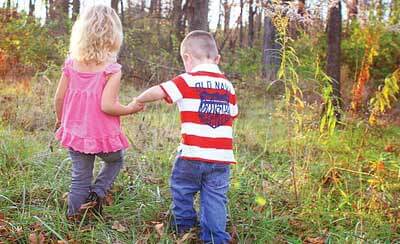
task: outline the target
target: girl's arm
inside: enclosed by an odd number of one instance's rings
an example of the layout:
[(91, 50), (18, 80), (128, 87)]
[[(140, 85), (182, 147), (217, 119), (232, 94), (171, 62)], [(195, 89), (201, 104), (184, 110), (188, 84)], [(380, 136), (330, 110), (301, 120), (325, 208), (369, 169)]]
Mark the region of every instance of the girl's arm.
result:
[(113, 116), (118, 116), (127, 115), (138, 112), (142, 110), (144, 106), (141, 104), (131, 103), (127, 106), (121, 105), (118, 100), (120, 87), (121, 71), (111, 75), (107, 82), (105, 87), (103, 91), (101, 103), (101, 109), (103, 112)]
[(146, 103), (156, 101), (165, 98), (166, 96), (165, 92), (162, 89), (159, 85), (158, 86), (154, 86), (150, 88), (145, 91), (140, 95), (136, 98), (136, 101), (140, 103)]
[(68, 80), (67, 78), (63, 73), (60, 79), (55, 95), (54, 100), (54, 105), (56, 113), (56, 129), (60, 126), (62, 114), (64, 98), (68, 85)]

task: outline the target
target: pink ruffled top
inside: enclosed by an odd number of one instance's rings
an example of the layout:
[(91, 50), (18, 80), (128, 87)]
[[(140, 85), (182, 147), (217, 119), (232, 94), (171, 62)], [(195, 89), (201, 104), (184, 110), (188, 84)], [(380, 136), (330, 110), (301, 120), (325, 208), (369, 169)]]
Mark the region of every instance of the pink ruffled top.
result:
[(104, 71), (96, 72), (80, 72), (72, 68), (73, 60), (67, 59), (64, 64), (63, 71), (64, 75), (68, 78), (68, 87), (64, 99), (62, 115), (61, 126), (56, 133), (56, 137), (64, 147), (71, 148), (76, 151), (89, 154), (113, 152), (130, 147), (128, 141), (121, 131), (120, 120), (119, 116), (111, 116), (101, 111), (101, 99), (103, 90), (107, 81), (107, 76), (120, 71), (121, 65), (116, 63), (108, 65)]

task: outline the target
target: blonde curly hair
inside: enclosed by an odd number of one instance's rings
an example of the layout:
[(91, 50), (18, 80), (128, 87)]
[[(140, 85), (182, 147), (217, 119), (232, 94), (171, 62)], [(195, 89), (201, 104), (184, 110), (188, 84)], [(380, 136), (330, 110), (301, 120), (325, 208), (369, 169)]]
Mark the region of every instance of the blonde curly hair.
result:
[(111, 61), (116, 61), (117, 55), (120, 49), (123, 39), (122, 24), (116, 12), (110, 7), (103, 5), (95, 5), (85, 10), (83, 14), (79, 16), (77, 21), (73, 25), (70, 43), (70, 57), (78, 61), (87, 63), (92, 62), (99, 63)]

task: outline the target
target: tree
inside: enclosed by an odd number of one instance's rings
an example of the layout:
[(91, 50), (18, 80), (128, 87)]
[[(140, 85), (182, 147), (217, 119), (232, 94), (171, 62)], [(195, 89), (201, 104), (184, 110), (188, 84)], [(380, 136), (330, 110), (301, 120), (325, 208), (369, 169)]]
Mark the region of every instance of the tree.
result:
[(333, 105), (335, 109), (335, 114), (338, 121), (340, 120), (341, 102), (340, 87), (341, 65), (341, 41), (342, 25), (341, 4), (340, 0), (332, 0), (329, 5), (329, 9), (327, 27), (328, 48), (327, 51), (327, 62), (326, 73), (331, 79), (332, 86), (333, 90)]
[(36, 0), (29, 0), (29, 16), (32, 17), (34, 15), (35, 9)]
[(277, 34), (278, 36), (277, 30), (274, 24), (271, 16), (265, 15), (264, 20), (264, 29), (263, 60), (263, 76), (269, 84), (276, 79), (276, 75), (280, 67), (281, 58), (280, 57), (280, 51), (281, 47), (277, 40)]
[(207, 31), (209, 30), (208, 17), (208, 10), (209, 0), (187, 0), (185, 10), (189, 24), (189, 31), (198, 30), (202, 30)]
[(80, 9), (80, 0), (73, 0), (72, 3), (72, 21), (75, 21), (76, 20), (78, 15), (79, 15)]
[(358, 0), (348, 0), (346, 3), (348, 11), (348, 20), (353, 20), (357, 18), (358, 12)]
[(248, 43), (249, 47), (251, 47), (253, 46), (254, 38), (254, 16), (256, 11), (254, 9), (253, 4), (253, 0), (249, 0), (249, 6), (248, 27)]
[(118, 13), (118, 10), (119, 0), (111, 0), (111, 7), (116, 11), (114, 12)]
[(69, 13), (69, 1), (59, 0), (48, 0), (48, 8), (47, 6), (48, 12), (48, 17), (46, 20), (48, 25), (50, 23), (53, 30), (53, 33), (57, 35), (62, 35), (66, 33), (67, 31), (67, 21)]
[(240, 7), (239, 24), (239, 39), (240, 47), (243, 47), (243, 34), (244, 36), (243, 29), (243, 12), (244, 4), (244, 0), (240, 0)]
[(175, 35), (179, 43), (183, 40), (183, 38), (185, 27), (184, 23), (183, 18), (184, 13), (182, 7), (182, 0), (173, 0), (172, 17), (173, 26), (174, 26)]
[(228, 1), (229, 0), (224, 0), (223, 7), (224, 5), (224, 35), (226, 36), (228, 32), (229, 28), (231, 12), (231, 6)]

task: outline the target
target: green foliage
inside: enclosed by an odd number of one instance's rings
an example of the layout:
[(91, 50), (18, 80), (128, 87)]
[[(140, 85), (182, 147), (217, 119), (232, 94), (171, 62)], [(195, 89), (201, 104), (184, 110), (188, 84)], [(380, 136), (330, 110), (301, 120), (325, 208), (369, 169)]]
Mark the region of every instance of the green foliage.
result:
[(380, 86), (374, 97), (371, 99), (370, 103), (372, 107), (372, 112), (369, 120), (371, 124), (376, 124), (377, 116), (380, 114), (384, 113), (387, 109), (391, 108), (393, 102), (398, 100), (397, 97), (400, 92), (399, 81), (400, 83), (400, 69), (397, 69), (396, 71), (385, 79), (383, 86)]
[(361, 27), (357, 22), (350, 25), (348, 30), (349, 36), (342, 40), (342, 62), (347, 65), (354, 74), (358, 73), (365, 51), (368, 36), (365, 35), (364, 28), (370, 28), (372, 33), (375, 35), (379, 35), (379, 39), (377, 44), (378, 48), (374, 62), (371, 68), (370, 72), (372, 80), (377, 81), (382, 80), (394, 70), (398, 66), (397, 61), (400, 57), (400, 34), (395, 31), (391, 31), (388, 27), (381, 23), (370, 23), (365, 27)]
[(333, 92), (332, 79), (328, 76), (320, 68), (318, 60), (317, 62), (315, 74), (315, 80), (319, 80), (321, 82), (324, 111), (320, 123), (320, 134), (327, 134), (332, 136), (336, 127), (337, 121), (334, 105), (334, 99)]
[(226, 51), (222, 57), (222, 61), (224, 69), (227, 73), (238, 73), (242, 76), (244, 81), (254, 81), (254, 77), (261, 73), (262, 65), (262, 54), (258, 48), (240, 48), (235, 50), (235, 52), (230, 52)]
[[(8, 22), (0, 22), (0, 29), (0, 49), (8, 58), (8, 62), (41, 70), (45, 68), (47, 63), (51, 60), (55, 60), (59, 62), (60, 58), (60, 54), (56, 51), (60, 49), (58, 41), (53, 38), (49, 38), (50, 34), (47, 28), (43, 28), (38, 21), (22, 14), (19, 18), (12, 19)], [(14, 66), (9, 68), (15, 68)]]

